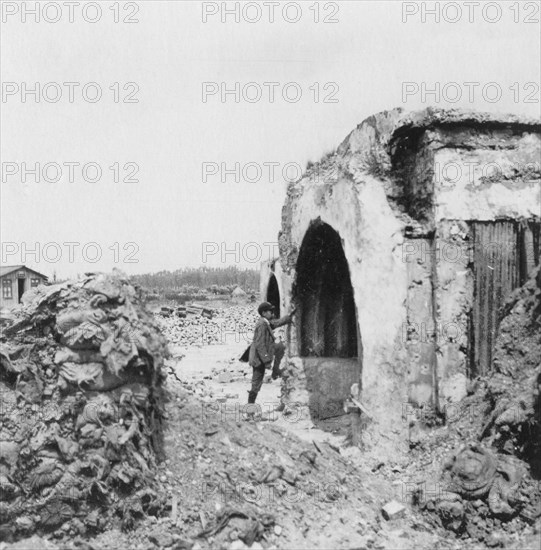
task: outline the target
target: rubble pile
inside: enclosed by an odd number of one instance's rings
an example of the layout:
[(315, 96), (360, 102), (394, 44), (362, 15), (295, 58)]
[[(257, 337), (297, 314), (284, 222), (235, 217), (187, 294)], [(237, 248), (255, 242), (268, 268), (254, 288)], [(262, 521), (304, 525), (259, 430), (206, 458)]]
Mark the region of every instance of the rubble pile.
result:
[(224, 309), (217, 309), (214, 317), (210, 319), (202, 315), (188, 315), (183, 318), (173, 315), (169, 316), (157, 315), (156, 317), (161, 330), (172, 344), (181, 346), (206, 345), (222, 344), (233, 341), (250, 343), (258, 316), (256, 309), (252, 306), (235, 306)]
[(154, 471), (162, 455), (164, 361), (167, 356), (166, 343), (152, 315), (143, 307), (140, 293), (118, 271), (110, 275), (89, 275), (80, 281), (40, 287), (24, 296), (23, 304), (12, 323), (2, 331), (0, 355), (0, 540), (60, 530), (67, 535), (85, 535), (112, 526), (131, 528), (142, 517), (159, 512), (164, 505), (164, 498), (154, 482)]
[[(447, 444), (462, 442), (444, 461), (441, 484), (443, 490), (426, 500), (424, 508), (435, 513), (443, 526), (461, 535), (498, 546), (501, 533), (519, 533), (529, 526), (538, 532), (541, 527), (541, 495), (539, 491), (539, 481), (541, 473), (541, 405), (540, 401), (541, 367), (541, 271), (539, 267), (529, 282), (515, 292), (505, 304), (497, 339), (492, 372), (487, 378), (479, 380), (477, 391), (462, 402), (462, 415), (457, 415), (445, 436)], [(441, 442), (441, 435), (432, 437), (425, 447)]]
[(491, 407), (491, 412), (484, 428), (482, 435), (502, 452), (516, 455), (530, 464), (532, 471), (539, 480), (541, 476), (541, 289), (541, 268), (538, 268), (535, 275), (515, 293), (505, 306), (505, 318), (501, 321), (495, 354), (493, 374), (487, 383), (487, 393)]

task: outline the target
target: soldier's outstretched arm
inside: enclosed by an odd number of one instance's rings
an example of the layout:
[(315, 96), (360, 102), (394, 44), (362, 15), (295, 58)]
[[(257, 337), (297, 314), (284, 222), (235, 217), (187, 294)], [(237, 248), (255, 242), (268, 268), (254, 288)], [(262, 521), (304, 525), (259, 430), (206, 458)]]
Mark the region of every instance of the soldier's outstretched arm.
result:
[(271, 320), (269, 322), (271, 326), (272, 330), (273, 329), (277, 328), (286, 324), (290, 324), (292, 322), (292, 318), (296, 311), (296, 308), (293, 308), (288, 314), (284, 316), (279, 319)]

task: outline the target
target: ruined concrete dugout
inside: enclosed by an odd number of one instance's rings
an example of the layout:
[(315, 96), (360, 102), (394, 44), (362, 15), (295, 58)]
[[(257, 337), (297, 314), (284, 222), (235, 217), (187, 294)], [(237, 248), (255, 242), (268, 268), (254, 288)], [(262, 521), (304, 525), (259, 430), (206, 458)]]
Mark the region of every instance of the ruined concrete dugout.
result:
[(540, 120), (453, 110), (426, 110), (409, 114), (397, 108), (368, 118), (348, 135), (336, 150), (309, 167), (301, 179), (290, 185), (283, 210), (279, 258), (262, 266), (262, 297), (280, 305), (282, 311), (294, 303), (299, 308), (294, 324), (287, 332), (288, 358), (283, 380), (282, 400), (307, 405), (314, 420), (344, 415), (344, 402), (356, 382), (356, 396), (369, 414), (363, 416), (362, 429), (399, 441), (406, 437), (408, 422), (419, 406), (446, 411), (465, 396), (472, 378), (489, 373), (500, 306), (510, 291), (522, 284), (539, 261), (541, 205), (540, 184)]

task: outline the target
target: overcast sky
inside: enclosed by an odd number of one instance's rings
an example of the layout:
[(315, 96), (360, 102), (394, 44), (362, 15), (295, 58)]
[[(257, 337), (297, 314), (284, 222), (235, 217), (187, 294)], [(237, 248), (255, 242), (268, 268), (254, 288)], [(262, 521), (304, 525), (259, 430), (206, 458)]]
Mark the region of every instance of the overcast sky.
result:
[[(46, 274), (72, 275), (89, 270), (108, 270), (115, 266), (132, 273), (201, 265), (259, 265), (276, 243), (286, 186), (283, 175), (294, 178), (300, 168), (337, 146), (355, 126), (370, 114), (400, 106), (413, 110), (432, 105), (539, 116), (540, 44), (539, 3), (483, 2), (469, 8), (461, 3), (439, 3), (440, 21), (423, 9), (438, 7), (432, 2), (366, 1), (291, 3), (284, 13), (284, 1), (277, 6), (271, 23), (269, 10), (227, 1), (228, 9), (240, 5), (239, 23), (231, 13), (223, 22), (222, 3), (180, 1), (100, 2), (101, 14), (86, 1), (69, 8), (53, 1), (39, 17), (25, 12), (37, 2), (3, 2), (1, 37), (1, 155), (2, 165), (1, 236), (4, 264), (24, 263)], [(421, 88), (452, 83), (440, 97), (421, 95)], [(50, 164), (38, 183), (30, 172), (23, 183), (23, 162), (28, 170)], [(237, 82), (241, 96), (219, 94), (224, 86), (234, 91)], [(27, 90), (39, 83), (39, 101)], [(240, 163), (240, 181), (235, 183), (234, 163)], [(220, 257), (223, 247), (241, 252)], [(103, 97), (93, 103), (98, 89), (92, 82), (99, 84)], [(102, 170), (101, 179), (93, 184), (97, 166)], [(23, 250), (38, 247), (39, 258)], [(404, 83), (409, 83), (410, 96), (403, 97)], [(458, 90), (463, 98), (454, 102)], [(466, 82), (480, 83), (468, 88)]]

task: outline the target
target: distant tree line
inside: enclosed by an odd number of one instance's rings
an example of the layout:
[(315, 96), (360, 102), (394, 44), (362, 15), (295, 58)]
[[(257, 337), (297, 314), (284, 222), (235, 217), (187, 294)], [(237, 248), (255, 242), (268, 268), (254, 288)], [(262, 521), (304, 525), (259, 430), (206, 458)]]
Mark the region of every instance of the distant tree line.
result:
[(223, 294), (231, 292), (237, 285), (247, 292), (257, 292), (259, 288), (259, 271), (254, 269), (239, 269), (236, 265), (223, 268), (204, 267), (194, 268), (183, 268), (172, 271), (162, 271), (150, 274), (132, 275), (132, 280), (143, 287), (157, 291), (173, 290), (178, 291), (186, 291), (203, 290), (215, 294)]

